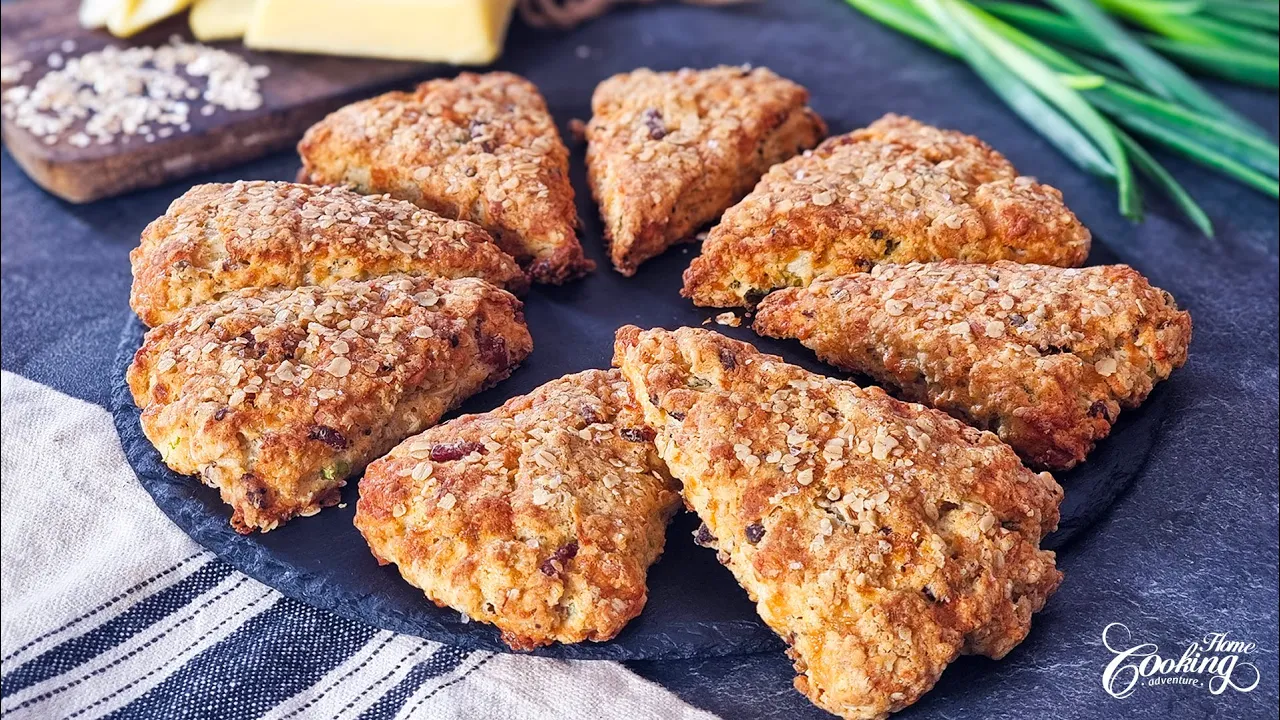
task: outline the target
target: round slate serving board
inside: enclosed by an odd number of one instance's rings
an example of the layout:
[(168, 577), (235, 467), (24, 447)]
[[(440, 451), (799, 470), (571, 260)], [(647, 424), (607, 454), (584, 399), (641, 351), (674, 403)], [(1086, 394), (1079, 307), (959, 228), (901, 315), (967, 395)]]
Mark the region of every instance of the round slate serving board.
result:
[[(269, 533), (242, 537), (228, 526), (229, 511), (212, 488), (168, 470), (141, 431), (138, 411), (124, 382), (124, 373), (146, 330), (131, 314), (126, 321), (114, 369), (113, 414), (126, 456), (155, 502), (179, 527), (237, 569), (295, 599), (374, 626), (470, 648), (506, 651), (494, 627), (464, 620), (458, 612), (437, 607), (401, 578), (393, 566), (379, 567), (353, 523), (358, 483), (352, 480), (343, 492), (344, 507), (332, 507), (310, 518), (298, 518)], [(560, 288), (535, 287), (526, 298), (526, 316), (536, 345), (532, 356), (504, 383), (465, 402), (460, 412), (484, 412), (551, 379), (587, 368), (609, 367), (614, 329), (628, 323), (649, 327), (698, 326), (718, 312), (695, 307), (679, 296), (680, 275), (697, 249), (682, 245), (643, 266), (634, 278), (620, 277), (603, 261), (594, 209), (579, 199), (584, 245), (602, 266), (586, 279)], [(566, 658), (626, 660), (718, 656), (780, 649), (783, 643), (759, 620), (745, 594), (711, 551), (694, 545), (691, 535), (699, 523), (694, 515), (682, 511), (668, 530), (666, 552), (649, 574), (649, 598), (645, 610), (613, 641), (543, 648), (535, 654)], [(1047, 548), (1059, 548), (1103, 514), (1145, 461), (1163, 410), (1159, 388), (1144, 408), (1123, 414), (1110, 437), (1101, 443), (1086, 464), (1058, 477), (1066, 492), (1060, 529), (1047, 539)], [(796, 342), (756, 337), (745, 320), (741, 328), (708, 325), (817, 372), (837, 375)], [(1090, 265), (1115, 261), (1096, 244)]]

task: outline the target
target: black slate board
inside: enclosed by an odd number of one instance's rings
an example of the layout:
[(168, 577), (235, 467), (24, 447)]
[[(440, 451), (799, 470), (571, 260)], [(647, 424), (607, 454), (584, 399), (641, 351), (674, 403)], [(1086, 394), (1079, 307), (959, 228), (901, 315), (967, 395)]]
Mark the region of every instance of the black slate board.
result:
[[(311, 518), (299, 518), (268, 534), (241, 537), (228, 526), (229, 511), (215, 491), (167, 469), (140, 430), (139, 415), (122, 377), (146, 330), (135, 317), (127, 317), (114, 370), (113, 412), (126, 456), (157, 505), (189, 535), (241, 571), (295, 599), (383, 628), (476, 649), (505, 650), (496, 630), (487, 625), (463, 622), (459, 612), (438, 608), (400, 578), (393, 567), (378, 567), (352, 523), (358, 483), (350, 482), (343, 495), (346, 507), (330, 508)], [(620, 277), (603, 262), (594, 208), (580, 194), (579, 211), (584, 219), (583, 243), (602, 266), (585, 280), (560, 288), (536, 287), (526, 299), (526, 316), (536, 345), (532, 356), (510, 379), (465, 403), (461, 412), (482, 412), (564, 374), (609, 365), (608, 341), (617, 327), (629, 323), (647, 327), (697, 326), (717, 312), (695, 307), (679, 296), (680, 275), (696, 251), (696, 246), (680, 246), (643, 266), (635, 278)], [(782, 644), (758, 619), (745, 594), (709, 550), (694, 546), (691, 535), (698, 522), (691, 513), (681, 513), (670, 527), (665, 555), (650, 573), (647, 609), (611, 642), (544, 648), (536, 654), (565, 658), (625, 660), (722, 656), (780, 649)], [(1159, 388), (1145, 407), (1122, 416), (1114, 431), (1083, 466), (1058, 477), (1066, 490), (1059, 531), (1046, 540), (1049, 548), (1061, 547), (1103, 513), (1144, 463), (1163, 412)], [(796, 342), (756, 337), (745, 322), (738, 328), (708, 325), (815, 371), (837, 375)], [(1115, 260), (1096, 242), (1091, 264)]]

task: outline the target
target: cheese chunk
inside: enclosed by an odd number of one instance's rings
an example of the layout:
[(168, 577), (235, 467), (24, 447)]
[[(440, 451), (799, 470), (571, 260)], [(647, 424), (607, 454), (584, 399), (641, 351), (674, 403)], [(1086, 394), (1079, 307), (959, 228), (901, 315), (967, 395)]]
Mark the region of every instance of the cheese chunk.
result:
[(258, 0), (245, 34), (245, 44), (250, 48), (475, 65), (490, 63), (499, 56), (515, 0), (365, 0), (361, 2), (346, 0)]
[(202, 42), (234, 39), (243, 37), (255, 7), (257, 0), (196, 0), (188, 17), (193, 35)]
[(125, 4), (125, 0), (83, 0), (79, 9), (78, 16), (81, 26), (87, 29), (99, 29), (105, 27), (109, 18), (119, 5)]
[(107, 18), (107, 29), (116, 37), (127, 38), (185, 9), (191, 4), (191, 0), (127, 0), (117, 4)]

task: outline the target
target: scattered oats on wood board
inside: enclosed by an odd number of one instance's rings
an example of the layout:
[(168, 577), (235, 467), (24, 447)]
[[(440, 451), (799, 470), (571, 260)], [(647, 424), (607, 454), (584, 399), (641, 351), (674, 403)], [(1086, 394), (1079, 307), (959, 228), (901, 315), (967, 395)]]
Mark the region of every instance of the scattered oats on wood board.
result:
[[(131, 140), (135, 136), (150, 141), (172, 135), (175, 128), (189, 127), (189, 121), (196, 106), (204, 117), (218, 111), (252, 111), (263, 105), (259, 82), (271, 73), (266, 66), (249, 64), (244, 58), (221, 49), (185, 41), (175, 35), (167, 44), (156, 47), (108, 47), (69, 58), (54, 52), (46, 60), (49, 70), (31, 84), (15, 85), (4, 90), (0, 112), (14, 124), (51, 145), (64, 141), (77, 147)], [(30, 61), (21, 61), (0, 70), (5, 82), (18, 82), (32, 69)]]

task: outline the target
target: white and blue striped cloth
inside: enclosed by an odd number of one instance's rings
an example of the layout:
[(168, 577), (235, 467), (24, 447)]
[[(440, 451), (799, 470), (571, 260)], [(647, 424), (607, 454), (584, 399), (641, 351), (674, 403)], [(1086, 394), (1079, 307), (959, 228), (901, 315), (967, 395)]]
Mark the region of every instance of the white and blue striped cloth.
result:
[(155, 507), (126, 464), (107, 411), (6, 371), (3, 375), (2, 438), (2, 672), (0, 714), (5, 720), (123, 718), (319, 718), (373, 720), (397, 718), (493, 718), (497, 719), (592, 718), (707, 720), (713, 718), (615, 663), (556, 660), (460, 649), (351, 622), (292, 600), (238, 572), (190, 540)]

